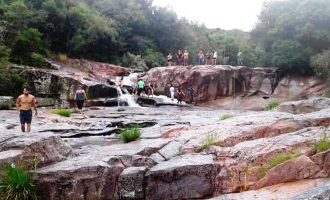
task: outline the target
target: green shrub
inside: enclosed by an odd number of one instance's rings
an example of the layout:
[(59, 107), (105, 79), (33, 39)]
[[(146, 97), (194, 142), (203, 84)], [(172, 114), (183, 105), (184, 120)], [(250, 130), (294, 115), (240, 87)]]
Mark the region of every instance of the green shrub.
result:
[(329, 150), (330, 148), (330, 138), (324, 138), (322, 139), (318, 142), (314, 144), (313, 150), (317, 153), (323, 152)]
[(330, 50), (326, 50), (321, 53), (311, 57), (310, 62), (311, 65), (318, 76), (325, 79), (330, 83)]
[(134, 128), (127, 128), (122, 131), (120, 135), (122, 140), (126, 143), (128, 143), (132, 141), (134, 141), (140, 138), (141, 134), (141, 132), (140, 128), (136, 127), (132, 127)]
[(0, 193), (1, 199), (16, 200), (28, 200), (37, 199), (36, 191), (36, 187), (33, 181), (29, 176), (27, 171), (21, 168), (17, 167), (13, 165), (6, 165), (3, 169), (3, 171), (0, 182)]
[(52, 110), (51, 113), (66, 117), (70, 117), (72, 113), (72, 111), (68, 109), (54, 109), (56, 110)]
[(276, 156), (271, 159), (269, 163), (270, 167), (271, 168), (272, 168), (285, 162), (292, 159), (299, 157), (302, 154), (298, 153), (292, 153), (290, 154), (281, 154)]
[(223, 141), (220, 141), (215, 133), (209, 133), (204, 139), (202, 143), (202, 149), (205, 149), (213, 145), (219, 145), (223, 144)]
[(39, 65), (44, 65), (43, 59), (42, 55), (46, 55), (46, 51), (42, 38), (42, 33), (40, 33), (37, 29), (33, 28), (29, 28), (21, 32), (17, 35), (14, 43), (12, 47), (12, 50), (10, 55), (11, 61), (18, 64), (22, 64), (26, 65), (35, 66), (39, 67)]
[(218, 119), (221, 120), (225, 120), (233, 117), (234, 116), (229, 114), (225, 114), (223, 115)]
[(268, 111), (269, 111), (279, 106), (280, 104), (280, 103), (276, 101), (272, 101), (270, 102), (265, 106), (265, 110)]
[(68, 58), (66, 54), (59, 54), (58, 56), (58, 60), (62, 62), (67, 62)]
[(330, 98), (330, 89), (329, 92), (328, 90), (324, 96), (328, 98)]

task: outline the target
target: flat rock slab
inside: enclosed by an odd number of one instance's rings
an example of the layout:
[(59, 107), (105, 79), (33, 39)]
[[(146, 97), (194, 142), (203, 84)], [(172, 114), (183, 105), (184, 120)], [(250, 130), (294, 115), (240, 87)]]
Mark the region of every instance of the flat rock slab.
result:
[(0, 150), (19, 149), (23, 149), (29, 145), (34, 144), (32, 143), (38, 142), (44, 139), (46, 139), (52, 136), (55, 136), (55, 134), (50, 132), (46, 132), (42, 133), (30, 132), (32, 133), (23, 133), (25, 134), (19, 133), (9, 134), (3, 138), (1, 138), (2, 142), (0, 142), (1, 146), (0, 145)]
[(217, 170), (216, 166), (211, 155), (183, 155), (185, 156), (176, 157), (166, 162), (162, 162), (149, 170), (146, 175), (146, 199), (164, 199), (168, 200), (173, 199), (185, 199), (202, 198), (210, 196), (214, 192), (213, 178)]
[[(312, 179), (310, 180), (305, 180), (297, 182), (285, 183), (263, 188), (258, 190), (253, 190), (245, 192), (222, 195), (211, 199), (212, 200), (265, 200), (269, 199), (274, 200), (307, 200), (309, 195), (309, 190), (315, 189), (316, 193), (322, 188), (327, 189), (324, 187), (326, 183), (330, 183), (330, 179)], [(302, 198), (294, 197), (301, 194)], [(306, 194), (302, 193), (306, 192)]]
[(330, 200), (330, 180), (327, 181), (327, 182), (322, 185), (318, 185), (312, 189), (303, 193), (303, 194), (294, 197), (290, 200), (307, 200), (305, 199), (312, 200)]
[(280, 135), (275, 137), (258, 139), (256, 140), (243, 142), (236, 145), (232, 148), (225, 154), (229, 155), (235, 159), (248, 162), (261, 163), (267, 162), (271, 157), (270, 155), (274, 153), (287, 152), (294, 151), (297, 147), (302, 146), (308, 147), (308, 142), (314, 142), (320, 140), (324, 136), (325, 128), (321, 127), (316, 127), (312, 128), (307, 128), (296, 132)]
[(16, 162), (19, 158), (23, 151), (21, 150), (7, 150), (9, 151), (4, 151), (0, 152), (0, 169), (6, 164), (8, 164)]

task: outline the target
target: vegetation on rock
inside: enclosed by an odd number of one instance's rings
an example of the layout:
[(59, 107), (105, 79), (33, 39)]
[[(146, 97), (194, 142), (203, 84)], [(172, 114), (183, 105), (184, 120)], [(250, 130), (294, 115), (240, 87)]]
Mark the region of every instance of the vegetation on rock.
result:
[(219, 119), (220, 121), (232, 118), (234, 116), (229, 114), (226, 114), (222, 115)]
[(70, 117), (72, 113), (73, 112), (69, 109), (66, 109), (63, 108), (59, 109), (55, 109), (51, 111), (51, 113), (66, 117)]
[(202, 143), (202, 147), (200, 148), (205, 149), (213, 145), (223, 145), (223, 141), (218, 138), (216, 133), (210, 133), (203, 139)]
[(323, 152), (329, 150), (330, 148), (330, 138), (322, 138), (321, 140), (313, 145), (313, 151), (317, 153)]
[(269, 111), (279, 106), (280, 104), (280, 103), (276, 101), (272, 101), (270, 102), (265, 106), (265, 110), (268, 111)]
[(141, 134), (141, 129), (137, 127), (132, 127), (134, 128), (127, 128), (123, 130), (122, 131), (120, 134), (121, 139), (125, 142), (123, 143), (128, 143), (136, 140), (140, 138)]
[(3, 169), (0, 180), (0, 193), (1, 199), (7, 199), (28, 200), (32, 200), (37, 199), (36, 187), (33, 181), (29, 176), (27, 171), (17, 166), (7, 164)]
[(284, 154), (280, 154), (272, 158), (269, 162), (270, 169), (271, 168), (273, 168), (289, 160), (299, 157), (302, 154), (298, 153), (282, 153)]

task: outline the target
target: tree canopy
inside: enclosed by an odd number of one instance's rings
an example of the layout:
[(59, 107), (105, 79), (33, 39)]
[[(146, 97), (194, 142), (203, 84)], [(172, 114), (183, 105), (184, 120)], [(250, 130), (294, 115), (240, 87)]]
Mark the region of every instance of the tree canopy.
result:
[(83, 58), (117, 64), (132, 67), (140, 67), (147, 70), (152, 67), (161, 66), (166, 64), (165, 56), (170, 52), (174, 54), (178, 51), (187, 49), (190, 53), (190, 63), (195, 65), (198, 51), (206, 52), (215, 50), (218, 52), (219, 64), (237, 65), (237, 53), (240, 49), (243, 53), (243, 63), (248, 66), (278, 67), (287, 73), (313, 73), (310, 62), (311, 57), (320, 54), (330, 46), (330, 0), (298, 0), (270, 1), (264, 5), (254, 29), (249, 33), (238, 30), (207, 29), (203, 24), (194, 23), (183, 18), (179, 19), (174, 11), (168, 8), (156, 7), (152, 5), (152, 0), (0, 0), (0, 47), (7, 50), (0, 53), (0, 59), (21, 64), (37, 66), (42, 66), (41, 58), (64, 54), (74, 58)]

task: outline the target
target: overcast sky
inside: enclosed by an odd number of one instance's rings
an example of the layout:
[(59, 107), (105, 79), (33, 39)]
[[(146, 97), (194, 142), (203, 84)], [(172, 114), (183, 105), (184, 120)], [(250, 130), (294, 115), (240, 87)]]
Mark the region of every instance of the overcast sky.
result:
[(201, 23), (203, 23), (209, 28), (220, 28), (228, 30), (231, 29), (240, 29), (246, 31), (250, 31), (253, 27), (257, 21), (257, 18), (261, 10), (263, 3), (267, 0), (154, 0), (153, 5), (165, 7), (169, 6), (176, 12), (179, 17), (185, 17), (190, 20)]

